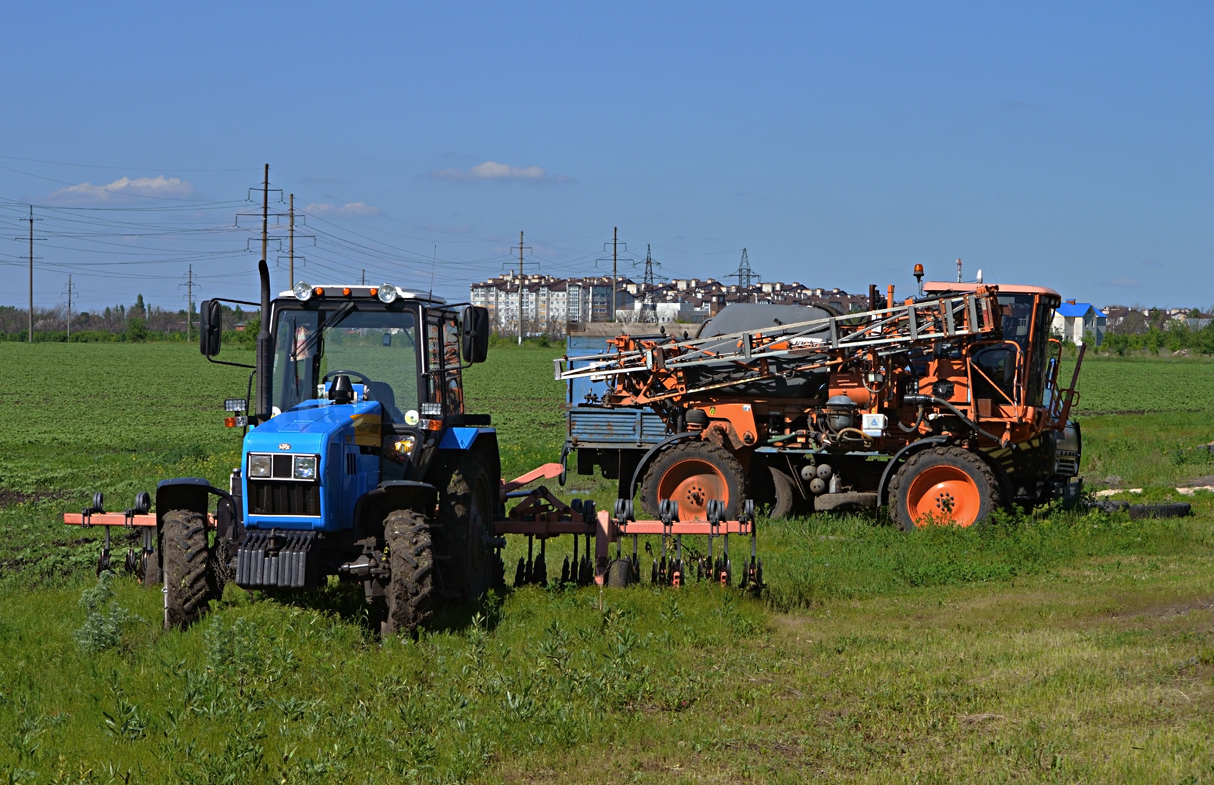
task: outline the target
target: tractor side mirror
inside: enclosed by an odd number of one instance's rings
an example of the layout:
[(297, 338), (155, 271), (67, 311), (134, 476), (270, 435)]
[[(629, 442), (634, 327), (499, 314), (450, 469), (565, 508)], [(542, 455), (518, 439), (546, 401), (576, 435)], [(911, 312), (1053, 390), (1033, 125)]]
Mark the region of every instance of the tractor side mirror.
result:
[(488, 310), (484, 307), (474, 306), (468, 306), (464, 311), (462, 321), (462, 351), (465, 361), (471, 364), (484, 362), (487, 356), (490, 333), (490, 323)]
[(200, 309), (200, 323), (199, 336), (201, 353), (208, 358), (218, 355), (221, 347), (222, 333), (222, 318), (221, 303), (216, 300), (209, 300), (202, 301)]

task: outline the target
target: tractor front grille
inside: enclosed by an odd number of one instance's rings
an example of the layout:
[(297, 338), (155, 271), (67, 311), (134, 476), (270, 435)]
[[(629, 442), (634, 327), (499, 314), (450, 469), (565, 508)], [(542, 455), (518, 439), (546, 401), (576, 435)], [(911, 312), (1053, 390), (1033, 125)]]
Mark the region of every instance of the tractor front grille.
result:
[(248, 487), (248, 501), (250, 515), (293, 515), (320, 516), (320, 486), (318, 482), (285, 481), (273, 480), (249, 480)]

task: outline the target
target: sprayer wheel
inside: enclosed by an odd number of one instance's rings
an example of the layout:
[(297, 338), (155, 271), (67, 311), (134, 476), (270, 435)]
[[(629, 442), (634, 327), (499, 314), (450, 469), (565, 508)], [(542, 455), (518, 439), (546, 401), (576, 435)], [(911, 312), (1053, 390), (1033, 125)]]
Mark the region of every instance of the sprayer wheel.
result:
[(745, 487), (745, 479), (741, 465), (735, 457), (721, 447), (706, 441), (685, 441), (665, 450), (658, 455), (646, 470), (641, 488), (642, 506), (649, 515), (658, 518), (660, 501), (670, 499), (677, 500), (680, 521), (707, 520), (707, 502), (715, 498), (725, 504), (725, 519), (735, 519), (739, 511)]
[(991, 467), (978, 455), (958, 447), (936, 447), (915, 454), (900, 467), (889, 484), (891, 518), (904, 530), (911, 531), (918, 527), (935, 523), (968, 526), (984, 519), (1001, 504), (1000, 485)]

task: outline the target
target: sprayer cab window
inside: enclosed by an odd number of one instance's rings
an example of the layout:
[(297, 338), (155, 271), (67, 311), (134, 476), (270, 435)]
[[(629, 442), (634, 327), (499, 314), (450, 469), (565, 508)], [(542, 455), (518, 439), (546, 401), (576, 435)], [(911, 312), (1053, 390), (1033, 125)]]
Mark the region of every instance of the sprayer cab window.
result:
[(417, 318), (413, 309), (367, 310), (335, 304), (334, 308), (282, 308), (277, 312), (274, 327), (275, 349), (272, 383), (272, 398), (275, 413), (287, 410), (305, 401), (321, 397), (326, 375), (342, 370), (367, 399), (380, 402), (386, 417), (397, 422), (403, 422), (403, 412), (418, 408)]

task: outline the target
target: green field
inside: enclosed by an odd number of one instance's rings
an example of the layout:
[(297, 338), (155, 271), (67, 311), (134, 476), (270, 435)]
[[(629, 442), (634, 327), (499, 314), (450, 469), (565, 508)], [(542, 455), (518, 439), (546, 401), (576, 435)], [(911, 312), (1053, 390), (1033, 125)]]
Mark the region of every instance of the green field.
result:
[[(165, 476), (200, 475), (222, 484), (238, 456), (239, 432), (222, 428), (222, 399), (245, 395), (246, 371), (206, 364), (192, 347), (168, 344), (8, 344), (0, 345), (0, 626), (0, 770), (9, 782), (807, 782), (1209, 782), (1214, 772), (1214, 495), (1198, 494), (1193, 518), (1134, 522), (1122, 514), (1039, 512), (968, 530), (895, 531), (860, 516), (821, 516), (759, 525), (769, 588), (759, 600), (699, 584), (675, 590), (522, 589), (494, 598), (475, 614), (450, 614), (419, 640), (374, 641), (361, 624), (359, 598), (336, 586), (317, 596), (276, 598), (231, 590), (204, 621), (185, 632), (160, 630), (160, 594), (121, 576), (91, 614), (81, 605), (82, 593), (95, 591), (96, 534), (62, 527), (58, 513), (85, 505), (93, 489), (104, 488), (117, 509)], [(1177, 486), (1214, 473), (1214, 460), (1195, 446), (1214, 439), (1214, 363), (1198, 360), (1088, 358), (1081, 382), (1085, 475), (1167, 499)], [(468, 408), (494, 413), (507, 475), (558, 457), (562, 440), (561, 385), (552, 381), (552, 348), (494, 348), (490, 362), (468, 372)], [(568, 490), (607, 501), (610, 484), (572, 475)]]

